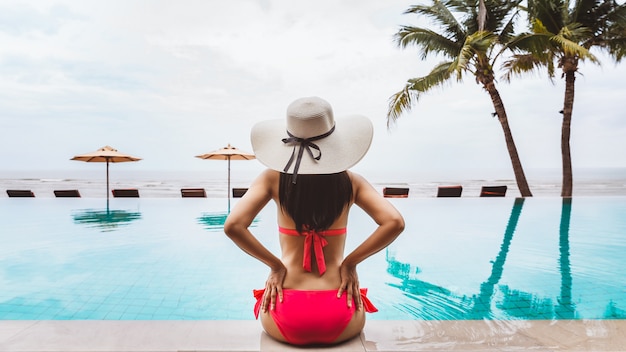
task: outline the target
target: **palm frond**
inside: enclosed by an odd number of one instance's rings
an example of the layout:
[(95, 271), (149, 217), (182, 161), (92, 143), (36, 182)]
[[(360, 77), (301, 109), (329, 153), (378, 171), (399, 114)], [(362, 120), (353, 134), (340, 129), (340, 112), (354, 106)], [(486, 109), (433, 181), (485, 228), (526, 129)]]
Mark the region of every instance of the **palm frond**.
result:
[(566, 38), (578, 43), (583, 42), (585, 39), (593, 36), (592, 30), (588, 27), (586, 27), (579, 23), (571, 23), (561, 28), (558, 34)]
[(456, 39), (458, 41), (463, 39), (466, 33), (463, 26), (456, 18), (446, 5), (439, 0), (433, 0), (431, 6), (419, 5), (410, 6), (404, 13), (412, 13), (424, 16), (432, 20), (437, 25), (441, 27), (446, 35)]
[(488, 49), (498, 43), (498, 36), (494, 33), (490, 31), (480, 31), (475, 33), (474, 33), (467, 37), (466, 43), (470, 44), (475, 52), (487, 52)]
[(618, 5), (615, 7), (613, 9), (607, 16), (606, 20), (613, 25), (615, 25), (619, 26), (623, 28), (625, 24), (626, 20), (626, 3), (624, 4)]
[(532, 21), (531, 26), (532, 32), (536, 34), (548, 34), (552, 35), (552, 32), (546, 27), (541, 19), (537, 18)]
[(551, 42), (555, 43), (566, 56), (578, 57), (583, 60), (588, 59), (592, 62), (597, 63), (598, 61), (596, 57), (592, 54), (591, 54), (589, 50), (575, 42), (569, 39), (565, 36), (559, 33), (560, 34), (555, 35), (550, 38)]
[(568, 17), (567, 10), (569, 1), (559, 0), (552, 0), (548, 1), (544, 0), (528, 0), (527, 2), (529, 18), (531, 22), (536, 19), (542, 22), (547, 30), (553, 33), (557, 33), (565, 24)]
[(519, 15), (519, 5), (523, 0), (511, 0), (507, 1), (497, 0), (492, 0), (490, 1), (486, 1), (487, 9), (487, 13), (486, 24), (484, 30), (493, 32), (503, 36), (510, 35), (513, 31), (513, 23)]
[(524, 32), (513, 37), (503, 45), (502, 51), (509, 50), (515, 53), (524, 52), (540, 56), (546, 51), (548, 51), (550, 44), (550, 37), (553, 35), (546, 33), (534, 33)]
[(512, 15), (504, 24), (502, 28), (498, 33), (498, 38), (500, 43), (506, 43), (512, 36), (513, 38), (513, 34), (515, 31), (515, 24), (519, 16), (519, 12), (515, 11)]
[(597, 21), (593, 22), (603, 26), (595, 29), (596, 36), (594, 37), (595, 42), (591, 45), (586, 47), (596, 46), (604, 50), (619, 63), (626, 54), (626, 3), (619, 5), (610, 0), (605, 0), (606, 5), (605, 14)]
[(398, 46), (405, 48), (410, 45), (415, 45), (421, 49), (421, 58), (425, 59), (431, 52), (444, 54), (449, 57), (454, 55), (459, 50), (459, 46), (456, 42), (437, 33), (429, 29), (416, 27), (404, 26), (393, 36)]
[(417, 101), (419, 98), (419, 93), (414, 91), (410, 89), (411, 85), (408, 81), (404, 88), (390, 97), (389, 102), (387, 117), (387, 126), (388, 128), (397, 121), (402, 114), (411, 110), (413, 104), (413, 100)]
[(421, 94), (435, 87), (443, 85), (450, 77), (452, 72), (450, 69), (452, 62), (445, 62), (439, 64), (433, 68), (429, 74), (423, 77), (409, 79), (404, 88), (390, 97), (387, 118), (387, 123), (388, 127), (398, 119), (402, 114), (411, 110), (413, 104), (417, 102)]
[(616, 63), (620, 63), (622, 59), (626, 56), (626, 35), (625, 37), (617, 38), (606, 41), (606, 45), (603, 46), (606, 52), (607, 52), (615, 59)]
[(474, 61), (476, 57), (489, 57), (488, 52), (497, 42), (497, 37), (494, 33), (486, 31), (481, 31), (472, 34), (467, 37), (465, 42), (455, 59), (453, 64), (450, 69), (457, 73), (457, 80), (461, 80), (463, 71), (471, 71), (469, 65)]
[(520, 77), (529, 72), (538, 72), (545, 67), (548, 73), (548, 75), (551, 81), (555, 75), (554, 59), (546, 60), (542, 59), (533, 54), (516, 54), (502, 64), (502, 68), (505, 72), (501, 78), (509, 83), (514, 76)]
[(461, 81), (463, 71), (470, 70), (469, 65), (472, 58), (476, 55), (471, 45), (464, 45), (458, 55), (453, 62), (453, 64), (449, 69), (456, 73), (456, 77), (457, 81)]

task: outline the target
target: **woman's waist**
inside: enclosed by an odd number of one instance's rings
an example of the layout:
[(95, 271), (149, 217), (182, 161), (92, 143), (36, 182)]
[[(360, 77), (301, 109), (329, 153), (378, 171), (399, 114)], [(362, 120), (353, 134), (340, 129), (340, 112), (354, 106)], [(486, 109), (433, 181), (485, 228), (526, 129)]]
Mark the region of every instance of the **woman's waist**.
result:
[(288, 269), (293, 268), (295, 269), (299, 267), (302, 269), (307, 265), (304, 265), (308, 263), (312, 269), (316, 269), (318, 266), (323, 264), (327, 270), (338, 270), (343, 260), (343, 252), (339, 252), (335, 253), (329, 252), (326, 253), (318, 259), (316, 255), (312, 253), (305, 258), (305, 253), (301, 250), (299, 251), (283, 251), (281, 258), (281, 260)]
[(306, 290), (323, 290), (338, 289), (341, 283), (340, 275), (338, 267), (329, 267), (323, 275), (320, 275), (317, 271), (309, 272), (303, 270), (301, 266), (291, 267), (287, 266), (287, 273), (283, 282), (283, 288)]
[(281, 260), (287, 270), (288, 274), (301, 275), (307, 276), (322, 277), (326, 276), (326, 274), (336, 273), (338, 276), (340, 269), (342, 260), (338, 258), (336, 259), (328, 258), (322, 263), (325, 271), (323, 275), (320, 275), (320, 265), (314, 258), (308, 262), (300, 255), (293, 255), (291, 256), (283, 257)]

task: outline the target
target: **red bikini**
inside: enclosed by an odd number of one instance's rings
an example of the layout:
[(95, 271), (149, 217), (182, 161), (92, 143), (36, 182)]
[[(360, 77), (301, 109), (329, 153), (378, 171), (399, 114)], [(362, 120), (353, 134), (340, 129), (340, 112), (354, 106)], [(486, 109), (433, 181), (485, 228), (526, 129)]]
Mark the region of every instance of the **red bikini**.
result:
[[(307, 290), (283, 289), (283, 302), (276, 302), (275, 310), (268, 310), (271, 316), (284, 338), (290, 343), (300, 345), (317, 343), (328, 344), (334, 342), (345, 329), (352, 319), (356, 308), (354, 302), (348, 309), (346, 299), (346, 291), (341, 297), (337, 298), (337, 290)], [(346, 228), (321, 231), (305, 231), (299, 234), (296, 230), (279, 227), (279, 232), (291, 236), (305, 236), (303, 266), (306, 271), (311, 272), (311, 248), (313, 248), (320, 277), (326, 270), (323, 248), (328, 243), (324, 236), (335, 236), (347, 234)], [(368, 289), (360, 288), (360, 293), (362, 304), (365, 311), (370, 313), (379, 311), (366, 296)], [(257, 319), (260, 312), (261, 304), (265, 290), (253, 290), (256, 301), (254, 312)]]
[[(341, 297), (337, 298), (337, 290), (305, 290), (283, 289), (283, 302), (276, 302), (275, 310), (268, 310), (271, 316), (283, 336), (289, 343), (298, 345), (313, 344), (329, 344), (334, 342), (345, 329), (353, 317), (356, 308), (354, 302), (348, 309), (346, 299), (346, 291)], [(366, 296), (368, 290), (361, 287), (360, 292), (361, 299), (365, 312), (371, 313), (379, 311)], [(255, 317), (258, 318), (265, 289), (260, 290), (253, 290), (254, 295), (257, 300), (254, 309)]]

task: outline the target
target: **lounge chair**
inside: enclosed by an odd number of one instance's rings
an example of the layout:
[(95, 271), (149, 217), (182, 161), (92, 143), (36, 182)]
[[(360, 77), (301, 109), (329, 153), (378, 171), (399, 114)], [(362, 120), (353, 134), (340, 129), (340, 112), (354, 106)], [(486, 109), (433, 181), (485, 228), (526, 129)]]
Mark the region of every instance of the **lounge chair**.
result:
[(54, 190), (55, 197), (81, 197), (80, 192), (77, 190)]
[(192, 197), (206, 198), (206, 192), (204, 188), (182, 188), (181, 191), (181, 195), (183, 198)]
[(30, 190), (6, 190), (8, 197), (35, 197), (34, 193)]
[(232, 194), (233, 198), (240, 198), (247, 192), (248, 188), (233, 188), (232, 190)]
[(508, 186), (505, 185), (501, 186), (484, 186), (481, 188), (480, 197), (504, 197), (507, 191), (507, 187)]
[(138, 189), (131, 188), (133, 189), (114, 189), (113, 188), (112, 193), (115, 198), (139, 198), (139, 193)]
[(454, 186), (438, 186), (437, 197), (461, 197), (462, 192), (463, 188), (461, 185), (456, 185)]
[(387, 187), (383, 188), (383, 196), (387, 198), (407, 198), (409, 193), (409, 188), (408, 188)]

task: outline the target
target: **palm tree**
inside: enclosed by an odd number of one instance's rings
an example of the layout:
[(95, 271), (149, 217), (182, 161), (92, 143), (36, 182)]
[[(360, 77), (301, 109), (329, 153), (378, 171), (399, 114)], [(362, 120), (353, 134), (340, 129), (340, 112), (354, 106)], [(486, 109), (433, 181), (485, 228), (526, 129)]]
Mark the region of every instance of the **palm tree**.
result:
[[(414, 5), (404, 13), (421, 15), (430, 19), (440, 27), (441, 33), (425, 27), (402, 26), (395, 36), (398, 45), (403, 48), (413, 45), (421, 49), (421, 58), (425, 59), (429, 56), (439, 55), (448, 60), (437, 65), (426, 76), (409, 79), (404, 88), (390, 98), (387, 116), (388, 125), (396, 121), (404, 113), (410, 110), (414, 102), (418, 101), (421, 94), (454, 79), (461, 81), (464, 73), (471, 73), (475, 79), (490, 95), (495, 111), (503, 130), (506, 144), (512, 164), (518, 188), (523, 197), (532, 196), (521, 163), (509, 125), (505, 108), (495, 84), (493, 64), (501, 51), (495, 52), (501, 43), (506, 43), (513, 35), (514, 21), (518, 14), (518, 6), (522, 0), (507, 1), (495, 0), (433, 0), (431, 5)], [(457, 20), (456, 13), (463, 16), (462, 21)]]
[(569, 0), (528, 0), (528, 12), (531, 29), (531, 33), (524, 33), (512, 40), (514, 47), (523, 51), (504, 65), (509, 71), (505, 77), (509, 78), (514, 74), (519, 74), (539, 68), (546, 67), (550, 78), (554, 78), (555, 64), (562, 70), (562, 75), (565, 79), (565, 90), (563, 108), (561, 112), (563, 116), (561, 142), (563, 176), (561, 197), (572, 197), (573, 181), (570, 145), (571, 123), (575, 91), (575, 80), (580, 61), (588, 60), (598, 64), (597, 58), (588, 50), (592, 48), (604, 49), (617, 63), (626, 55), (626, 5), (619, 5), (613, 0), (577, 0), (572, 7)]

